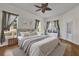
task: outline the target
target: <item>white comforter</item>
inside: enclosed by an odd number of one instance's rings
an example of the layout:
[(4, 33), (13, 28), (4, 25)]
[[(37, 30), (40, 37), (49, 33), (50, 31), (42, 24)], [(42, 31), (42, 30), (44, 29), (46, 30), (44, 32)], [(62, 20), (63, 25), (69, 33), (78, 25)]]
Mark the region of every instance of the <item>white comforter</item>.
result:
[[(60, 41), (56, 37), (48, 37), (44, 39), (34, 43), (31, 45), (28, 55), (29, 54), (29, 56), (46, 56), (49, 55), (58, 46), (58, 42)], [(28, 42), (30, 42), (29, 39), (25, 40), (24, 42), (22, 41), (22, 43), (20, 45), (21, 45), (26, 56), (27, 53), (25, 53), (25, 49), (26, 49)], [(45, 37), (45, 36), (37, 36), (32, 38), (32, 39), (30, 39), (30, 40), (34, 40), (42, 37)], [(22, 44), (23, 43), (23, 44)]]
[(53, 37), (48, 37), (50, 38), (46, 38), (46, 39), (35, 43), (31, 46), (29, 54), (31, 56), (46, 56), (50, 54), (52, 51), (53, 53), (53, 51), (58, 45), (59, 40), (57, 38)]
[(35, 35), (33, 36), (24, 37), (22, 36), (18, 36), (18, 44), (20, 48), (22, 48), (22, 44), (23, 45), (25, 40), (30, 39), (41, 37), (41, 35)]

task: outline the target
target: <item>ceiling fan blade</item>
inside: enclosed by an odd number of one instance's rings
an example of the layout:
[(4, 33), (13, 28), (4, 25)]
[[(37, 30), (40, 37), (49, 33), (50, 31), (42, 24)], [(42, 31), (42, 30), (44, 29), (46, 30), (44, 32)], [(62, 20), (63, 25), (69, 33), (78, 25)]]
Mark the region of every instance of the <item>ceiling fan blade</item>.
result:
[(36, 6), (34, 7), (41, 8), (41, 7), (37, 5), (33, 5)]
[(39, 9), (35, 11), (40, 11), (42, 9)]
[(48, 3), (42, 3), (42, 5), (44, 5), (48, 6)]
[(48, 5), (48, 3), (43, 3), (41, 4), (42, 8), (45, 7), (49, 6)]
[(46, 8), (46, 10), (53, 10), (50, 8)]

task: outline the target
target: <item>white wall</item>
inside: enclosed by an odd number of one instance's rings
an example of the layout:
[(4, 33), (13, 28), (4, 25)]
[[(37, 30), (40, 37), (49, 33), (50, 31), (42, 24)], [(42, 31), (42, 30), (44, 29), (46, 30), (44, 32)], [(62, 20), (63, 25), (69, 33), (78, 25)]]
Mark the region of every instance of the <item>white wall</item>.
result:
[[(61, 33), (61, 37), (72, 42), (76, 44), (79, 44), (79, 6), (76, 7), (70, 11), (64, 14), (60, 19), (60, 25)], [(66, 24), (67, 23), (69, 22), (72, 22), (72, 35), (71, 39), (67, 38), (66, 37), (66, 33), (67, 29)]]
[[(34, 24), (35, 25), (34, 23), (35, 21), (33, 20), (37, 19), (42, 21), (42, 24), (44, 22), (43, 19), (37, 16), (26, 11), (22, 10), (17, 7), (12, 6), (8, 4), (0, 4), (0, 30), (1, 28), (1, 24), (2, 16), (2, 12), (3, 10), (17, 14), (19, 14), (18, 27), (18, 29), (23, 29), (32, 28), (30, 29), (34, 28)], [(43, 24), (42, 26), (42, 30), (44, 30)], [(32, 20), (33, 24), (31, 24), (28, 23), (31, 23), (30, 20), (31, 22)], [(28, 24), (29, 24), (30, 25), (26, 25)]]

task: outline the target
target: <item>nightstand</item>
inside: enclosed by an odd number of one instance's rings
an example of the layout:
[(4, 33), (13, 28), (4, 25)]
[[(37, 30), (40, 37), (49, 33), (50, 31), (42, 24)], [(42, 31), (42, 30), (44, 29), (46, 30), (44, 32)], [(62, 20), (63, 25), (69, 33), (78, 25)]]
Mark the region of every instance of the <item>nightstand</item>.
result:
[(18, 39), (16, 38), (10, 38), (12, 39), (8, 39), (8, 45), (14, 45), (18, 44)]

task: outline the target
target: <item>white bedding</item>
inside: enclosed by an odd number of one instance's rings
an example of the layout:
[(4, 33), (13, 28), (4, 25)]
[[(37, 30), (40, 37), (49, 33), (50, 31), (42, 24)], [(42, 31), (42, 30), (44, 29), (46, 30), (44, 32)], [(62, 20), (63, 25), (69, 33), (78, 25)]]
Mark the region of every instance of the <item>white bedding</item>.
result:
[(42, 36), (37, 37), (25, 40), (23, 44), (22, 43), (22, 48), (24, 51), (25, 52), (26, 50), (26, 55), (29, 55), (29, 53), (28, 53), (30, 48), (32, 44), (45, 39), (49, 36), (46, 35), (42, 35)]
[[(63, 56), (64, 54), (64, 53), (66, 46), (62, 44), (58, 45), (58, 46), (55, 50), (54, 48), (54, 52), (53, 50), (48, 56)], [(23, 52), (24, 51), (18, 48), (14, 48), (14, 49), (9, 50), (9, 53), (8, 51), (6, 52), (5, 52), (4, 56), (25, 56), (25, 53)], [(33, 56), (34, 56), (34, 55), (33, 54)]]
[[(39, 37), (35, 37), (36, 38), (28, 39), (24, 41), (24, 43), (22, 44), (22, 48), (25, 53), (25, 54), (31, 56), (32, 55), (32, 56), (44, 56), (44, 55), (49, 55), (58, 46), (58, 42), (60, 41), (56, 37), (47, 37), (46, 35), (40, 36)], [(37, 43), (36, 40), (43, 39), (39, 41)], [(29, 49), (30, 48), (30, 50), (28, 49), (28, 46), (30, 45)], [(32, 42), (34, 41), (35, 43)], [(27, 52), (25, 52), (26, 50)], [(35, 41), (34, 41), (35, 40)], [(31, 43), (32, 43), (32, 44)], [(31, 44), (31, 45), (30, 44)]]
[(21, 48), (25, 40), (30, 39), (41, 37), (41, 35), (35, 35), (33, 36), (24, 37), (22, 36), (18, 36), (18, 44), (20, 48)]
[(35, 43), (31, 46), (29, 55), (32, 56), (46, 56), (50, 54), (58, 45), (59, 40), (55, 37), (48, 37), (50, 38), (46, 38), (46, 39)]
[[(49, 37), (48, 37), (44, 39), (34, 43), (31, 45), (30, 49), (28, 54), (30, 55), (28, 56), (47, 56), (48, 55), (55, 50), (58, 45), (59, 42), (58, 38), (51, 36)], [(24, 54), (25, 53), (26, 56), (27, 52), (26, 54), (25, 49), (26, 48), (28, 43), (26, 43), (30, 41), (28, 40), (34, 40), (42, 37), (44, 36), (33, 36), (35, 37), (30, 37), (32, 38), (25, 40), (24, 38), (25, 43), (24, 41), (22, 45), (21, 43), (21, 45), (23, 49)]]

